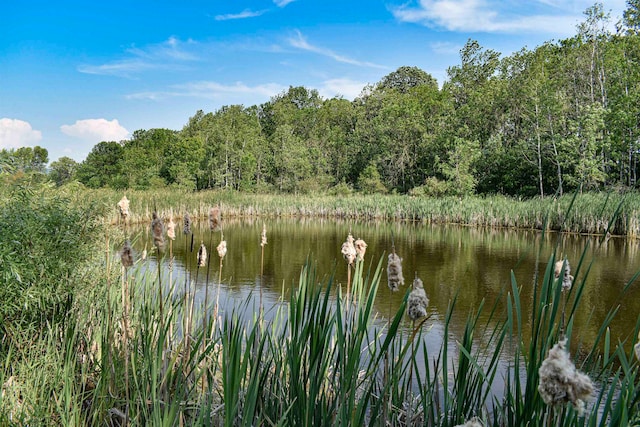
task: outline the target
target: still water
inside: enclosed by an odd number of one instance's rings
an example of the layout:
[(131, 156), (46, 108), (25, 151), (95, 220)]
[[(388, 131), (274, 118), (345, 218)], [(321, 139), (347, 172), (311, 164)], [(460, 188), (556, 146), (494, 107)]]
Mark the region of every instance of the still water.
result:
[[(475, 312), (484, 300), (487, 317), (496, 300), (503, 311), (507, 292), (511, 291), (511, 274), (512, 270), (521, 290), (523, 311), (530, 313), (534, 276), (543, 274), (551, 255), (555, 252), (558, 259), (567, 257), (578, 282), (586, 276), (586, 285), (574, 326), (573, 345), (583, 349), (591, 346), (600, 326), (611, 309), (619, 306), (619, 311), (611, 326), (612, 341), (628, 338), (633, 332), (640, 310), (640, 284), (633, 283), (625, 295), (622, 291), (640, 269), (639, 242), (615, 237), (602, 244), (597, 237), (591, 237), (499, 229), (482, 229), (454, 226), (441, 226), (407, 223), (364, 222), (311, 219), (261, 219), (257, 220), (225, 220), (224, 235), (228, 249), (221, 272), (220, 293), (221, 310), (226, 311), (243, 304), (256, 308), (261, 290), (266, 313), (282, 300), (287, 301), (292, 290), (296, 287), (302, 269), (307, 263), (315, 269), (318, 282), (327, 283), (333, 275), (335, 283), (347, 287), (347, 266), (339, 251), (349, 232), (367, 242), (365, 272), (369, 267), (374, 270), (382, 258), (383, 272), (375, 307), (382, 321), (395, 314), (415, 275), (421, 278), (430, 301), (428, 310), (431, 317), (425, 325), (433, 329), (434, 348), (442, 344), (442, 336), (436, 338), (449, 304), (457, 297), (450, 333), (461, 336), (468, 313)], [(205, 287), (209, 287), (209, 302), (218, 291), (219, 259), (214, 248), (207, 278), (207, 268), (197, 268), (197, 250), (203, 241), (209, 250), (220, 242), (220, 232), (210, 233), (206, 221), (191, 227), (194, 234), (193, 247), (181, 232), (183, 223), (178, 222), (171, 250), (174, 256), (173, 279), (177, 284), (182, 283), (187, 271), (193, 280), (197, 275), (197, 298), (203, 298)], [(386, 258), (393, 245), (403, 260), (402, 264), (406, 286), (394, 294), (386, 286)], [(154, 247), (147, 227), (134, 230), (136, 250), (141, 253), (145, 247)], [(268, 243), (264, 248), (264, 274), (260, 274), (262, 253), (259, 240), (264, 222), (266, 226)], [(147, 260), (149, 267), (156, 261), (151, 255)], [(584, 259), (578, 271), (580, 257)]]

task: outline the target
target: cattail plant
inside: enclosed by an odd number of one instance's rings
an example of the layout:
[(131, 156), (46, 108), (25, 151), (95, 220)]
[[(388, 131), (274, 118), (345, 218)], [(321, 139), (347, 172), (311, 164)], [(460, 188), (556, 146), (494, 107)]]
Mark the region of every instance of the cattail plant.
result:
[(477, 417), (473, 417), (473, 418), (467, 421), (463, 424), (457, 425), (454, 427), (483, 427), (483, 425)]
[[(190, 309), (191, 305), (189, 301), (190, 285), (190, 257), (186, 255), (186, 270), (183, 297), (183, 333), (185, 340), (185, 346), (188, 352), (189, 344), (189, 339)], [(193, 236), (191, 230), (191, 219), (189, 213), (185, 211), (183, 218), (183, 232), (185, 239), (185, 256), (188, 252), (188, 245), (190, 234), (193, 240)]]
[(120, 218), (123, 222), (125, 225), (127, 222), (127, 220), (130, 214), (129, 210), (129, 206), (130, 202), (127, 198), (125, 194), (122, 199), (117, 203), (118, 209), (119, 207)]
[(152, 219), (151, 228), (153, 236), (154, 244), (159, 252), (164, 248), (165, 241), (164, 240), (164, 226), (162, 221), (155, 210), (152, 215)]
[(161, 278), (161, 274), (160, 253), (164, 246), (164, 226), (162, 221), (155, 210), (152, 215), (152, 219), (151, 228), (153, 236), (154, 244), (157, 250), (156, 257), (158, 272), (159, 296), (159, 310), (160, 318), (163, 319), (163, 294)]
[(354, 243), (354, 239), (351, 233), (349, 233), (346, 241), (342, 245), (341, 252), (344, 258), (347, 262), (348, 275), (347, 288), (347, 299), (350, 292), (351, 278), (351, 265), (355, 262), (357, 255), (356, 249)]
[(554, 275), (556, 279), (562, 277), (562, 284), (563, 290), (571, 289), (574, 278), (571, 274), (571, 270), (570, 265), (568, 259), (563, 260), (565, 261), (561, 260), (556, 262), (554, 266)]
[(219, 299), (222, 276), (223, 257), (224, 258), (227, 252), (227, 243), (224, 239), (224, 236), (221, 232), (221, 240), (216, 248), (219, 258), (219, 274), (217, 291), (216, 298), (216, 302), (214, 312), (214, 323), (217, 318), (219, 307)]
[(594, 386), (590, 378), (586, 375), (578, 371), (573, 363), (570, 359), (569, 354), (566, 349), (567, 339), (561, 339), (549, 352), (548, 356), (542, 363), (539, 369), (539, 375), (540, 379), (538, 390), (545, 404), (552, 406), (563, 405), (567, 403), (571, 403), (581, 416), (584, 412), (585, 400), (591, 396), (594, 390)]
[(219, 231), (221, 227), (221, 222), (220, 211), (219, 207), (215, 206), (217, 207), (212, 207), (209, 212), (209, 226), (211, 231)]
[(262, 318), (263, 302), (263, 294), (262, 290), (263, 284), (264, 259), (264, 248), (267, 243), (266, 225), (264, 222), (263, 225), (261, 235), (261, 241), (260, 245), (261, 247), (261, 256), (260, 279), (260, 313)]
[(424, 289), (422, 280), (416, 276), (412, 285), (412, 290), (408, 297), (407, 306), (407, 313), (409, 317), (413, 322), (427, 315), (427, 309), (429, 302), (429, 300)]
[(204, 267), (206, 266), (207, 258), (207, 252), (206, 247), (204, 243), (201, 243), (198, 253), (197, 258), (198, 263), (198, 267)]
[(398, 291), (400, 286), (404, 285), (404, 279), (402, 271), (402, 258), (396, 254), (394, 250), (388, 257), (387, 271), (388, 281), (388, 286), (390, 290), (394, 292)]
[(121, 261), (124, 271), (122, 289), (122, 302), (123, 312), (122, 317), (123, 335), (122, 333), (125, 368), (125, 395), (126, 393), (125, 423), (128, 423), (129, 407), (129, 373), (128, 340), (130, 333), (128, 321), (129, 317), (129, 302), (130, 304), (128, 277), (128, 270), (133, 264), (133, 252), (129, 240), (126, 240), (120, 253)]
[(357, 239), (354, 244), (357, 256), (357, 261), (363, 261), (365, 256), (367, 246), (366, 242), (362, 239)]

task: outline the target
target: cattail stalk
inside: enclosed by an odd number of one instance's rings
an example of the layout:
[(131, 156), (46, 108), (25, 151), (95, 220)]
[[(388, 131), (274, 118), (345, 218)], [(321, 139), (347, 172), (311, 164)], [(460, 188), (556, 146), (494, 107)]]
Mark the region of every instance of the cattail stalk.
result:
[(216, 249), (219, 256), (219, 274), (217, 291), (216, 298), (216, 302), (214, 312), (214, 325), (217, 319), (219, 307), (219, 298), (221, 285), (222, 273), (223, 259), (227, 252), (227, 244), (224, 239), (224, 235), (221, 231), (221, 240), (219, 244)]
[(262, 320), (263, 308), (263, 292), (262, 288), (264, 284), (263, 281), (264, 259), (264, 248), (267, 243), (266, 226), (263, 222), (263, 226), (261, 234), (261, 244), (260, 242), (261, 250), (261, 257), (260, 280), (260, 321)]
[(133, 264), (133, 258), (132, 249), (129, 241), (126, 239), (121, 252), (121, 261), (124, 272), (122, 276), (122, 299), (123, 313), (122, 317), (123, 327), (123, 348), (125, 363), (125, 396), (126, 400), (125, 413), (125, 425), (128, 425), (129, 407), (130, 398), (129, 387), (129, 361), (128, 352), (129, 324), (129, 307), (130, 303), (129, 288), (128, 270)]
[(161, 219), (158, 216), (155, 210), (152, 215), (152, 219), (151, 228), (153, 236), (154, 244), (157, 250), (156, 254), (156, 258), (158, 273), (159, 301), (159, 311), (160, 319), (163, 319), (163, 293), (161, 277), (161, 265), (160, 256), (161, 251), (164, 246), (164, 226)]
[(188, 212), (185, 212), (183, 219), (183, 232), (185, 239), (185, 247), (186, 269), (183, 298), (183, 337), (185, 341), (185, 352), (190, 352), (189, 345), (190, 333), (189, 329), (190, 307), (189, 299), (190, 287), (190, 258), (188, 248), (189, 237), (191, 234), (191, 220)]

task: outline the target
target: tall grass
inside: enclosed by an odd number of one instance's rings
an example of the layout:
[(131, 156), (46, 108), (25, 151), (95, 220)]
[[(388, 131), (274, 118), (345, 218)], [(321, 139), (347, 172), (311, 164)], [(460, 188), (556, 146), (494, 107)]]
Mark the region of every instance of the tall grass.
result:
[[(399, 195), (351, 195), (347, 197), (330, 196), (270, 195), (240, 193), (227, 191), (211, 191), (195, 192), (173, 191), (169, 193), (157, 190), (139, 191), (127, 191), (131, 200), (132, 222), (149, 222), (156, 202), (159, 213), (164, 217), (169, 217), (171, 209), (182, 212), (189, 211), (194, 219), (205, 221), (210, 207), (215, 201), (225, 213), (226, 217), (303, 217), (344, 218), (365, 220), (419, 221), (430, 224), (461, 224), (479, 227), (529, 229), (600, 235), (608, 233), (636, 238), (640, 236), (640, 195), (633, 191), (627, 194), (611, 193), (586, 193), (575, 196), (569, 194), (559, 197), (535, 198), (523, 200), (496, 195), (491, 196), (451, 197), (430, 198)], [(92, 199), (101, 200), (108, 206), (122, 196), (121, 192), (104, 189), (79, 191)], [(113, 223), (117, 223), (119, 212), (114, 208), (109, 220)], [(617, 206), (622, 202), (620, 212), (614, 216)], [(616, 217), (615, 222), (609, 226), (610, 219)], [(568, 209), (573, 203), (574, 209)]]

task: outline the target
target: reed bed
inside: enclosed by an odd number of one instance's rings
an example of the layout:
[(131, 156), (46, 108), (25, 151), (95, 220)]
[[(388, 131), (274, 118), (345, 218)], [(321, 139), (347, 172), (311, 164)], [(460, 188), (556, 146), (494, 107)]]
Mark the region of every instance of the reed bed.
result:
[[(128, 239), (160, 240), (159, 233), (130, 237), (126, 224), (118, 228), (105, 227), (105, 238), (97, 243), (109, 247), (105, 261), (94, 265), (94, 282), (78, 289), (68, 313), (60, 320), (22, 329), (3, 343), (0, 371), (0, 424), (9, 425), (251, 426), (255, 425), (496, 426), (612, 426), (640, 424), (640, 366), (633, 353), (640, 322), (625, 341), (612, 342), (608, 327), (619, 309), (612, 306), (591, 348), (574, 355), (574, 328), (589, 269), (585, 255), (569, 264), (554, 253), (549, 258), (545, 271), (535, 273), (532, 311), (522, 311), (521, 286), (514, 277), (502, 300), (487, 308), (483, 302), (468, 316), (461, 333), (453, 334), (452, 320), (457, 309), (454, 296), (442, 321), (441, 347), (433, 354), (422, 339), (432, 327), (426, 295), (413, 293), (398, 281), (397, 287), (405, 299), (388, 318), (379, 318), (373, 304), (385, 274), (386, 257), (349, 263), (349, 288), (314, 270), (312, 260), (303, 268), (288, 301), (282, 300), (263, 317), (254, 297), (223, 312), (204, 304), (195, 305), (189, 289), (205, 276), (206, 285), (219, 286), (222, 279), (222, 260), (227, 251), (244, 250), (227, 246), (222, 234), (215, 242), (220, 262), (217, 282), (202, 274), (187, 286), (153, 265), (171, 267), (169, 253), (158, 250), (153, 258), (130, 253)], [(577, 395), (562, 382), (552, 383), (555, 371), (548, 368), (553, 358), (564, 361), (565, 367), (582, 385)], [(165, 209), (157, 202), (156, 219), (174, 218), (185, 206)], [(576, 197), (567, 205), (566, 216), (580, 205)], [(555, 265), (560, 260), (565, 274), (556, 274)], [(422, 289), (421, 279), (414, 278), (413, 290)], [(132, 220), (137, 202), (130, 194)], [(189, 231), (184, 223), (185, 246), (189, 243)], [(625, 287), (623, 293), (633, 286), (640, 272)], [(199, 268), (208, 265), (201, 251)], [(558, 398), (548, 399), (549, 391), (558, 392)], [(568, 275), (579, 279), (563, 285)], [(227, 217), (226, 201), (219, 208)], [(197, 252), (192, 250), (193, 263), (198, 263)]]
[[(426, 198), (401, 195), (351, 195), (347, 197), (246, 194), (228, 191), (207, 191), (197, 192), (148, 190), (150, 191), (127, 191), (128, 197), (131, 201), (131, 222), (150, 222), (155, 204), (162, 217), (169, 217), (170, 212), (189, 212), (194, 220), (206, 221), (213, 201), (217, 202), (227, 218), (240, 217), (275, 217), (344, 218), (362, 220), (417, 221), (429, 224), (459, 224), (478, 227), (527, 229), (599, 235), (607, 233), (635, 238), (640, 237), (640, 195), (635, 192), (626, 194), (612, 193), (586, 193), (577, 195), (569, 194), (560, 197), (534, 198), (524, 200), (495, 195), (487, 196)], [(82, 190), (89, 193), (87, 197), (100, 200), (112, 207), (112, 200), (123, 195), (111, 190)], [(118, 212), (114, 209), (109, 221), (115, 224), (118, 220)], [(610, 225), (610, 219), (615, 217), (615, 221)]]

